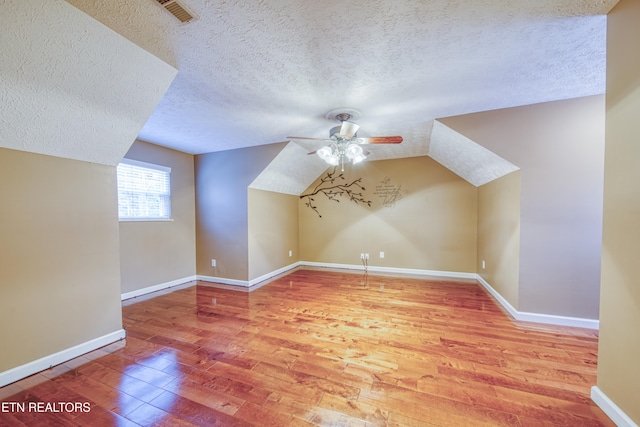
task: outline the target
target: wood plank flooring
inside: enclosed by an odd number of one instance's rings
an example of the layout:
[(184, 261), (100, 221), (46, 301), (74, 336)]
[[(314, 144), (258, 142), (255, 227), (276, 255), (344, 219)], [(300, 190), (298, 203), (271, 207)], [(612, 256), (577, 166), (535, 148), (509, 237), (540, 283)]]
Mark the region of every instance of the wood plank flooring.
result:
[(590, 387), (596, 383), (598, 331), (514, 322), (479, 285), (348, 272), (300, 269), (250, 293), (215, 288), (203, 283), (122, 307), (127, 339), (1, 389), (0, 398), (5, 405), (21, 403), (89, 402), (90, 411), (0, 411), (0, 426), (410, 426), (615, 426), (590, 399)]

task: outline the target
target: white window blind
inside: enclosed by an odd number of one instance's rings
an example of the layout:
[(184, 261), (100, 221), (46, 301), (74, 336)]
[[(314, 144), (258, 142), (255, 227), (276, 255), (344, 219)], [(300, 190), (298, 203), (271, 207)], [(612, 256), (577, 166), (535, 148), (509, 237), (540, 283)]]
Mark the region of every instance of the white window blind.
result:
[(119, 220), (171, 220), (170, 168), (132, 160), (124, 159), (117, 167), (118, 206)]

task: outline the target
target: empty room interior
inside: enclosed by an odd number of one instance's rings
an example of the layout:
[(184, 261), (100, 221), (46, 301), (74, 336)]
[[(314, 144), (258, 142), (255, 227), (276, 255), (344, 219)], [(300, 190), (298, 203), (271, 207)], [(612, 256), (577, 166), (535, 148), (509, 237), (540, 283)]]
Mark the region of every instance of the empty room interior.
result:
[(640, 26), (640, 2), (633, 0), (511, 2), (429, 0), (227, 2), (220, 0), (0, 0), (0, 109), (0, 425), (6, 425), (435, 426), (638, 426), (640, 422), (640, 285), (638, 259), (640, 252)]

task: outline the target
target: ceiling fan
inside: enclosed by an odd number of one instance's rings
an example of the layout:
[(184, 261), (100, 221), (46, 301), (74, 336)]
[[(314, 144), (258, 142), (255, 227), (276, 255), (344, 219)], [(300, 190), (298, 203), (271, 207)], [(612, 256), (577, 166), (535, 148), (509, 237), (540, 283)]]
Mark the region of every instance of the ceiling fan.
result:
[(357, 110), (349, 110), (341, 109), (329, 111), (326, 116), (327, 119), (339, 120), (341, 124), (330, 129), (329, 135), (328, 139), (304, 137), (288, 136), (287, 139), (302, 140), (314, 140), (327, 142), (329, 144), (307, 154), (316, 154), (328, 164), (334, 166), (341, 165), (343, 171), (345, 161), (355, 164), (360, 162), (365, 159), (369, 152), (364, 150), (361, 145), (374, 144), (400, 144), (404, 139), (400, 136), (364, 137), (358, 137), (357, 132), (360, 126), (350, 120), (359, 116)]

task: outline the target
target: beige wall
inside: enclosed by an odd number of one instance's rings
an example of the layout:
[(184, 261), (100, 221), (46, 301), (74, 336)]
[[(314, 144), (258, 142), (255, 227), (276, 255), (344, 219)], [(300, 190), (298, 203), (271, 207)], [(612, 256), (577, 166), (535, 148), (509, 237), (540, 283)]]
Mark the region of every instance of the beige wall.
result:
[[(518, 309), (520, 235), (521, 177), (521, 171), (516, 171), (479, 187), (478, 192), (478, 259), (477, 270), (481, 277), (487, 282), (516, 309)], [(485, 261), (484, 268), (481, 261)]]
[(598, 371), (598, 387), (636, 423), (640, 425), (640, 369), (638, 358), (640, 351), (640, 286), (638, 256), (640, 252), (640, 170), (640, 54), (636, 41), (640, 39), (640, 3), (636, 0), (623, 0), (608, 14), (607, 63), (606, 159), (605, 172), (601, 302)]
[[(248, 239), (248, 187), (255, 178), (273, 159), (287, 143), (279, 143), (254, 147), (203, 154), (195, 157), (196, 216), (196, 270), (199, 275), (245, 281), (249, 280)], [(211, 259), (216, 259), (216, 267), (211, 267)]]
[[(361, 265), (360, 253), (370, 253), (369, 265), (387, 267), (457, 272), (476, 272), (477, 189), (428, 157), (417, 157), (404, 159), (367, 162), (345, 168), (346, 182), (362, 177), (363, 197), (372, 202), (371, 206), (357, 205), (344, 197), (338, 203), (321, 196), (315, 196), (315, 201), (322, 218), (305, 205), (306, 199), (300, 199), (300, 251), (302, 260), (314, 262)], [(399, 186), (401, 198), (386, 207), (383, 193)], [(378, 256), (381, 251), (385, 253), (383, 260)], [(317, 185), (317, 180), (305, 193)], [(383, 182), (388, 179), (387, 188)]]
[(0, 149), (0, 237), (0, 372), (4, 371), (120, 330), (122, 326), (121, 320), (117, 204), (115, 167), (4, 149)]
[(521, 168), (521, 228), (518, 305), (518, 311), (596, 319), (599, 315), (599, 302), (604, 141), (604, 96), (583, 98), (473, 114), (443, 119), (442, 123), (463, 134)]
[(185, 278), (195, 275), (195, 198), (194, 175), (194, 156), (137, 140), (124, 157), (130, 159), (171, 167), (171, 202), (172, 222), (162, 221), (128, 221), (120, 222), (120, 257), (122, 288), (122, 293), (128, 292)]
[(249, 189), (248, 196), (248, 202), (249, 280), (252, 280), (290, 265), (299, 260), (299, 248), (298, 203), (299, 197), (285, 194), (253, 189)]

